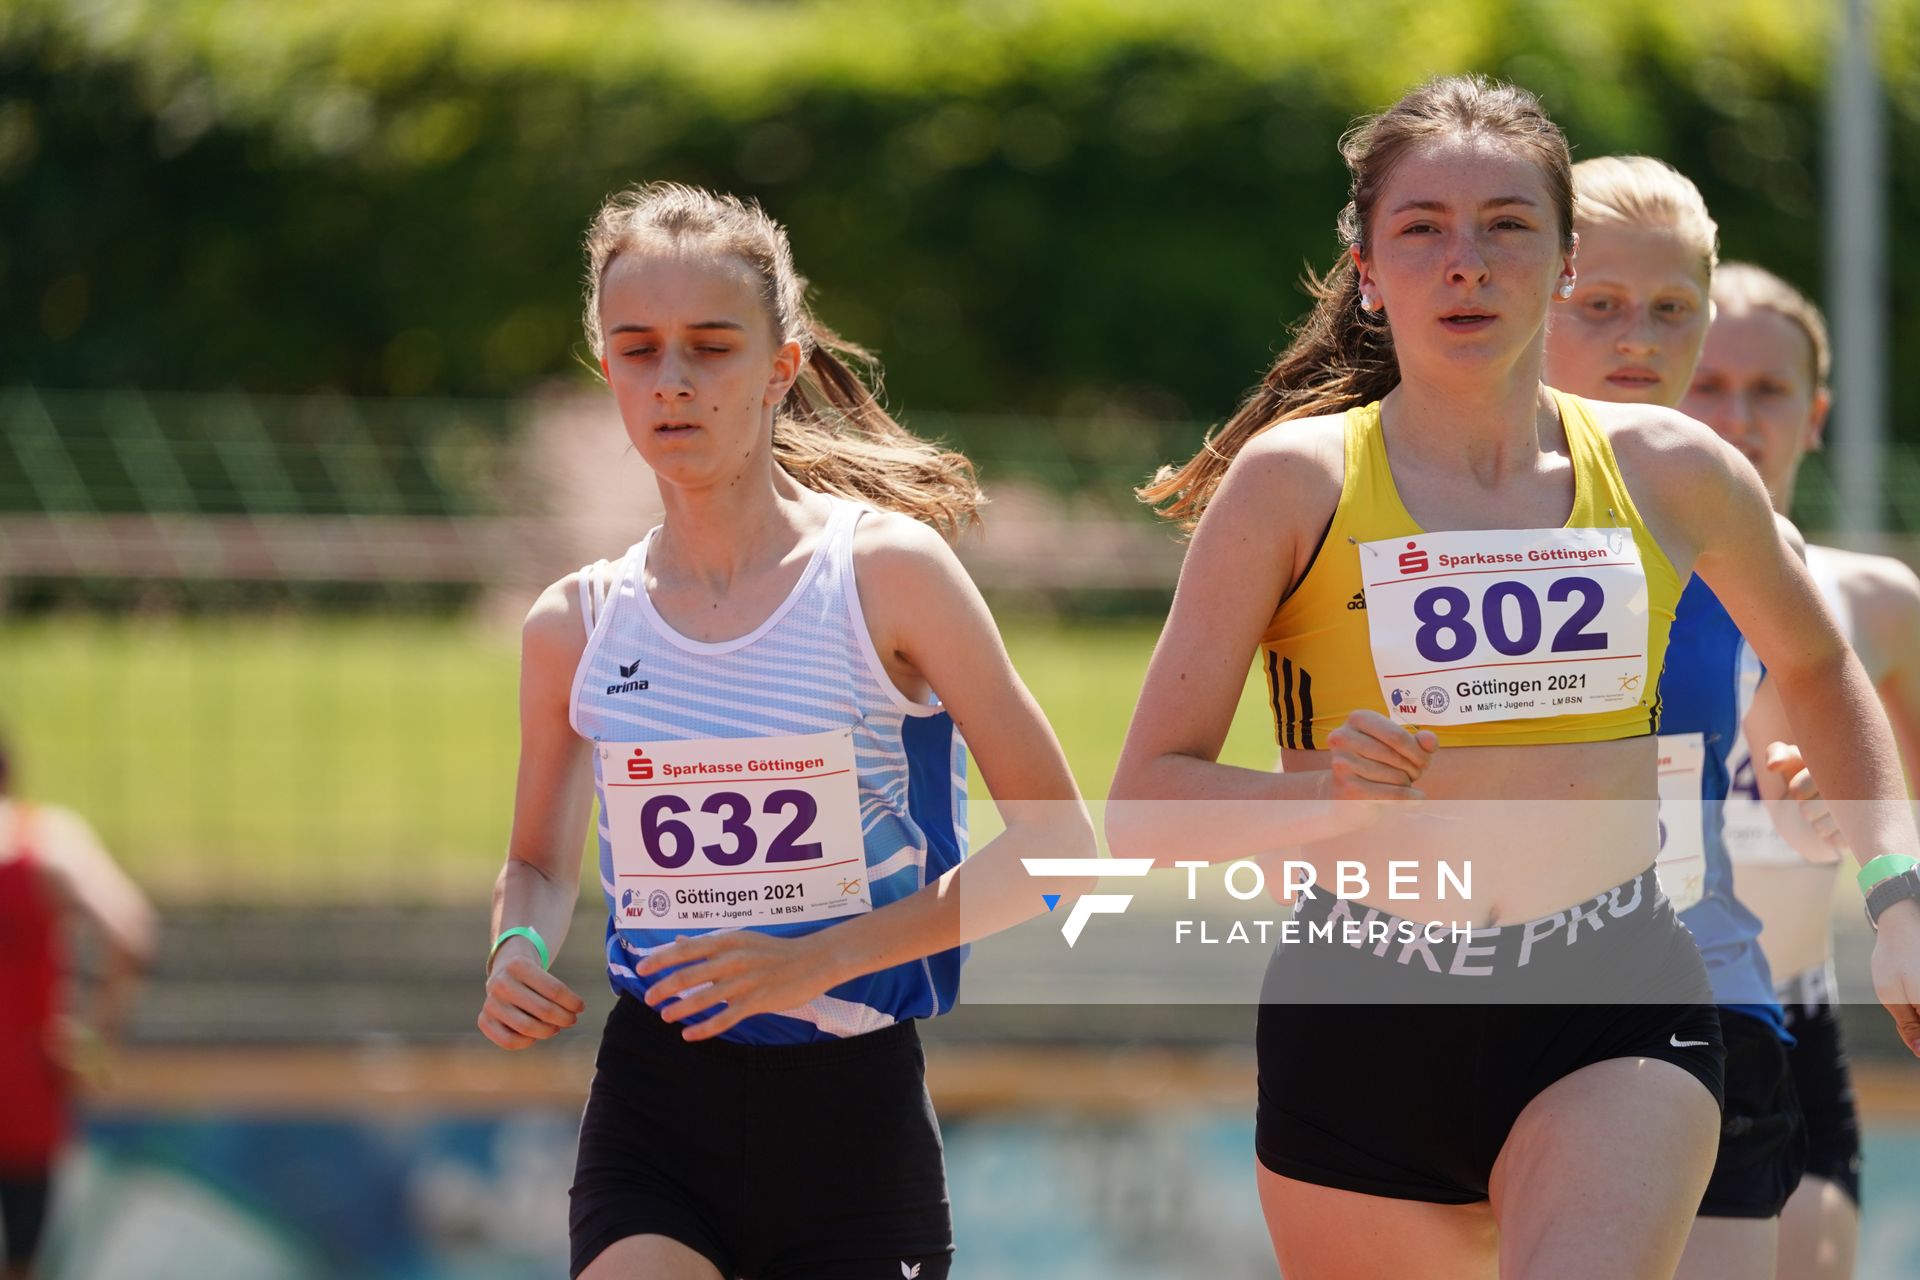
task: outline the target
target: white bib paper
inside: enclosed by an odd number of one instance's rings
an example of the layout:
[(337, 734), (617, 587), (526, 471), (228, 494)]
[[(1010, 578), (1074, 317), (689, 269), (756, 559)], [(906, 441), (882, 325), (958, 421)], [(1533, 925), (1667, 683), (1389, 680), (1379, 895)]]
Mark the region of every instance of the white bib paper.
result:
[(1736, 865), (1769, 866), (1807, 866), (1808, 862), (1777, 830), (1766, 804), (1759, 798), (1754, 765), (1743, 735), (1728, 759), (1731, 781), (1725, 807), (1725, 840), (1730, 858)]
[(1640, 703), (1647, 679), (1649, 593), (1637, 545), (1628, 529), (1565, 528), (1428, 533), (1359, 544), (1371, 649), (1385, 702), (1396, 721), (1438, 726), (1616, 710)]
[(1705, 751), (1703, 733), (1694, 733), (1659, 736), (1658, 780), (1660, 847), (1655, 865), (1662, 886), (1676, 912), (1699, 902), (1704, 892), (1705, 858), (1702, 789)]
[(615, 924), (626, 929), (725, 928), (847, 917), (871, 910), (850, 729), (801, 736), (598, 744), (616, 885)]
[[(1811, 864), (1779, 833), (1767, 805), (1760, 797), (1756, 775), (1757, 764), (1751, 757), (1745, 732), (1740, 733), (1729, 754), (1729, 791), (1724, 808), (1724, 835), (1729, 856), (1734, 865), (1802, 867)], [(1762, 674), (1757, 659), (1743, 641), (1739, 677), (1739, 705), (1743, 716), (1753, 703)]]

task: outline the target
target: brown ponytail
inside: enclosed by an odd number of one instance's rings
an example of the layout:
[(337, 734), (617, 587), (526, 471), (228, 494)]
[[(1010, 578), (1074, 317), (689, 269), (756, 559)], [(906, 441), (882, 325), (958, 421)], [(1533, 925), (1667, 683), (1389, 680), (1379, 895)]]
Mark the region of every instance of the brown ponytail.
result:
[(1311, 312), (1295, 331), (1286, 350), (1225, 424), (1209, 434), (1200, 452), (1180, 467), (1164, 466), (1136, 495), (1165, 517), (1192, 529), (1233, 460), (1249, 440), (1275, 424), (1295, 418), (1332, 413), (1381, 398), (1400, 381), (1390, 333), (1381, 314), (1360, 309), (1356, 269), (1345, 255), (1324, 277), (1309, 273), (1303, 283), (1315, 301)]
[(774, 423), (773, 447), (776, 461), (801, 485), (910, 515), (937, 529), (950, 541), (976, 520), (983, 499), (971, 462), (959, 452), (938, 447), (903, 428), (886, 411), (853, 366), (874, 367), (871, 355), (809, 316), (807, 367), (789, 392)]
[[(1161, 515), (1192, 529), (1236, 456), (1255, 435), (1290, 419), (1341, 412), (1383, 398), (1401, 379), (1385, 314), (1360, 309), (1357, 273), (1349, 251), (1337, 263), (1324, 277), (1308, 273), (1304, 283), (1315, 303), (1307, 319), (1295, 329), (1287, 348), (1226, 423), (1211, 433), (1198, 453), (1181, 466), (1164, 466), (1136, 495)], [(1532, 93), (1478, 76), (1434, 80), (1412, 91), (1384, 113), (1360, 122), (1341, 139), (1341, 150), (1352, 177), (1351, 196), (1336, 224), (1344, 247), (1365, 252), (1373, 207), (1397, 162), (1417, 143), (1460, 133), (1497, 137), (1533, 154), (1545, 174), (1564, 243), (1571, 248), (1573, 225), (1571, 165), (1566, 141)]]
[(984, 499), (969, 459), (908, 432), (886, 411), (855, 366), (870, 370), (877, 387), (879, 370), (871, 355), (818, 322), (806, 304), (807, 281), (796, 272), (786, 231), (755, 203), (681, 184), (653, 183), (627, 189), (606, 200), (586, 236), (585, 330), (595, 358), (604, 356), (599, 317), (599, 290), (607, 268), (618, 254), (651, 237), (671, 242), (699, 239), (746, 262), (760, 281), (762, 299), (780, 341), (798, 341), (805, 356), (804, 368), (775, 415), (772, 444), (775, 462), (801, 485), (921, 519), (951, 540), (976, 520)]

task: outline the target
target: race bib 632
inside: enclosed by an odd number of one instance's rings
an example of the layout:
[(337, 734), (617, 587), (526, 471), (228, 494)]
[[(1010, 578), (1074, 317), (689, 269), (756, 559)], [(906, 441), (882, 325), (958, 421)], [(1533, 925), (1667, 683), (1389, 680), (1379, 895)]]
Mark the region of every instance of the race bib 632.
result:
[(870, 911), (851, 730), (784, 737), (597, 744), (615, 875), (615, 924), (638, 929), (721, 928), (838, 918)]

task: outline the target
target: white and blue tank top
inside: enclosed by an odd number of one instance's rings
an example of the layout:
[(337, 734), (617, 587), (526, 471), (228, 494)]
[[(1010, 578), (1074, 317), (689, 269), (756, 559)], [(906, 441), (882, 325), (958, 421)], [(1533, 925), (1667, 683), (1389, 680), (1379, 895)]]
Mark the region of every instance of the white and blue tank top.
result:
[[(601, 561), (581, 571), (581, 603), (588, 639), (573, 681), (569, 718), (576, 732), (593, 744), (657, 744), (656, 755), (670, 755), (678, 744), (724, 740), (717, 749), (744, 758), (755, 739), (850, 738), (859, 848), (806, 853), (863, 869), (872, 910), (913, 894), (958, 864), (967, 851), (965, 747), (943, 707), (904, 698), (890, 679), (867, 631), (855, 580), (852, 545), (855, 527), (869, 508), (835, 497), (827, 526), (792, 592), (757, 628), (735, 639), (706, 643), (679, 634), (658, 614), (644, 587), (646, 558), (657, 527), (615, 564)], [(851, 980), (798, 1009), (746, 1018), (722, 1038), (757, 1044), (799, 1043), (857, 1036), (908, 1018), (933, 1016), (953, 1007), (965, 948), (957, 948)], [(627, 770), (600, 748), (593, 752), (601, 881), (609, 909), (605, 956), (613, 990), (640, 998), (655, 979), (635, 974), (636, 960), (679, 937), (711, 932), (711, 927), (647, 927), (650, 913), (616, 877), (608, 788), (626, 785)], [(797, 936), (836, 924), (833, 919), (748, 924), (774, 936)], [(702, 868), (720, 886), (728, 873), (723, 865)], [(661, 842), (662, 866), (679, 853), (670, 841)], [(666, 899), (656, 892), (641, 895), (665, 911)], [(738, 846), (720, 841), (698, 848), (719, 852)]]

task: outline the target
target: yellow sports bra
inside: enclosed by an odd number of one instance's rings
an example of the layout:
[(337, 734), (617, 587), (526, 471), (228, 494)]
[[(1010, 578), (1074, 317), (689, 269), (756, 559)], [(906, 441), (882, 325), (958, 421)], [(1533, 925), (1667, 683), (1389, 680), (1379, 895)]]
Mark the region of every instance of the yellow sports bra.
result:
[(1436, 732), (1444, 746), (1604, 741), (1647, 734), (1657, 722), (1659, 676), (1683, 582), (1635, 508), (1606, 436), (1580, 398), (1554, 391), (1575, 475), (1573, 512), (1560, 530), (1424, 531), (1404, 507), (1391, 475), (1377, 402), (1346, 413), (1343, 487), (1331, 524), (1306, 573), (1281, 603), (1260, 644), (1278, 742), (1286, 748), (1323, 749), (1327, 735), (1355, 709), (1366, 708)]

